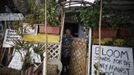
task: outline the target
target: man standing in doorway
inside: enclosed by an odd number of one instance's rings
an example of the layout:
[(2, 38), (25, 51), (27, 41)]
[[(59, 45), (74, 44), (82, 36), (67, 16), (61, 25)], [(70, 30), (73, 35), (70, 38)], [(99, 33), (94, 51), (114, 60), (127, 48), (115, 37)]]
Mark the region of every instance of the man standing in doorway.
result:
[(62, 71), (63, 75), (69, 75), (69, 69), (70, 61), (71, 53), (72, 39), (71, 30), (70, 29), (66, 29), (65, 32), (65, 34), (63, 36), (62, 49), (62, 57), (63, 71), (62, 69), (63, 73)]

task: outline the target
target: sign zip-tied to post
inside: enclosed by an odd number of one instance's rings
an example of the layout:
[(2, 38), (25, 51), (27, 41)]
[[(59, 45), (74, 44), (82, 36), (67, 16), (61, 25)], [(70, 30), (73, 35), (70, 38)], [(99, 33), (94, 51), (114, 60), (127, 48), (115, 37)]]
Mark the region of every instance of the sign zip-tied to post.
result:
[(47, 75), (47, 0), (45, 0), (45, 35), (46, 33), (45, 38), (45, 50), (43, 54), (44, 57), (43, 62), (43, 75)]
[(97, 66), (98, 64), (98, 68), (97, 75), (100, 75), (100, 64), (101, 52), (101, 30), (102, 18), (102, 1), (104, 0), (100, 0), (100, 9), (99, 22), (99, 51), (98, 62)]

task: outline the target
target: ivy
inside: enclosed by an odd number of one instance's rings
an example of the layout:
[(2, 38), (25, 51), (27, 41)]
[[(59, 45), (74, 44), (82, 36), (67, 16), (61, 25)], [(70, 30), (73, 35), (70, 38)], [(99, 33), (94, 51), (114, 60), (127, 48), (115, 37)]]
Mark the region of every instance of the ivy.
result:
[(85, 24), (83, 25), (89, 26), (94, 28), (95, 27), (98, 25), (99, 17), (99, 11), (97, 7), (98, 6), (93, 5), (93, 6), (85, 8), (84, 8), (80, 11), (80, 15), (81, 21)]

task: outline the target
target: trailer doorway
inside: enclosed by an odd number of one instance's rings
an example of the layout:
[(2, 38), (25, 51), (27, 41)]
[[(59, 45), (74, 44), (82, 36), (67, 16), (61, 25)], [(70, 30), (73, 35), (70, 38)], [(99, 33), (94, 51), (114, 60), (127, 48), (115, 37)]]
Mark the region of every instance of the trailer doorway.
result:
[(75, 23), (65, 22), (64, 29), (64, 34), (66, 29), (70, 29), (73, 37), (78, 37), (79, 29), (79, 23)]
[[(87, 48), (87, 43), (85, 39), (84, 38), (80, 38), (79, 35), (79, 30), (80, 32), (79, 28), (80, 29), (79, 23), (73, 23), (65, 22), (64, 30), (64, 34), (66, 29), (70, 29), (71, 31), (71, 33), (73, 37), (72, 40), (73, 38), (72, 44), (70, 50), (71, 48), (71, 52), (70, 55), (71, 53), (69, 64), (69, 73), (67, 72), (68, 73), (63, 73), (67, 70), (63, 68), (62, 70), (62, 74), (60, 75), (86, 75), (86, 70), (87, 72), (86, 67), (86, 62)], [(62, 59), (62, 64), (64, 62)]]

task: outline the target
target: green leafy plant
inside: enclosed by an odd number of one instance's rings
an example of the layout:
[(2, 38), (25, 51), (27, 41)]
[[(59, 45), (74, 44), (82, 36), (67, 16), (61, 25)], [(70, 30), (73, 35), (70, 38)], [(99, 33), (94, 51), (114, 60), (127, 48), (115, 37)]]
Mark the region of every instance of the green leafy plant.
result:
[[(98, 68), (98, 64), (96, 64), (98, 63), (94, 64), (95, 72), (94, 71), (95, 75), (97, 75)], [(100, 75), (105, 75), (105, 73), (104, 72), (100, 72)]]
[(89, 27), (89, 26), (94, 28), (95, 27), (98, 25), (99, 17), (99, 12), (98, 3), (97, 3), (92, 6), (84, 8), (80, 11), (80, 18), (81, 20), (84, 24), (85, 25)]
[(35, 45), (37, 46), (33, 46), (33, 48), (34, 52), (40, 55), (41, 56), (41, 60), (43, 60), (44, 47), (44, 44), (39, 43), (37, 44)]
[[(39, 43), (27, 42), (19, 40), (14, 42), (15, 46), (14, 45), (15, 50), (21, 54), (21, 58), (22, 56), (22, 54), (20, 50), (25, 50), (26, 52), (25, 58), (21, 60), (24, 61), (23, 67), (23, 71), (24, 70), (34, 65), (33, 64), (32, 62), (31, 64), (31, 56), (30, 58), (31, 53), (30, 48), (33, 48), (34, 52), (40, 55), (41, 56), (41, 60), (43, 60), (43, 56), (44, 50), (43, 51), (44, 47), (44, 44)], [(36, 47), (35, 45), (36, 43)]]
[[(26, 22), (30, 23), (28, 22), (33, 23), (44, 23), (45, 21), (45, 6), (43, 2), (40, 7), (37, 9), (39, 10), (38, 14), (36, 13), (34, 12), (36, 12), (35, 7), (35, 6), (34, 2), (35, 4), (34, 0), (30, 0), (29, 3), (31, 11), (31, 12), (28, 16), (27, 14), (24, 20), (24, 22)], [(60, 24), (60, 20), (58, 18), (57, 14), (56, 10), (57, 12), (56, 8), (56, 4), (55, 0), (48, 0), (47, 5), (47, 19), (48, 25), (51, 25), (56, 26)]]
[(22, 70), (25, 70), (34, 65), (31, 63), (31, 59), (30, 56), (31, 52), (28, 50), (25, 56), (25, 58), (24, 63), (22, 68), (24, 69)]
[[(47, 19), (48, 25), (52, 25), (56, 26), (59, 25), (60, 22), (58, 18), (57, 14), (56, 10), (57, 12), (56, 8), (56, 4), (55, 0), (48, 0), (47, 4), (48, 2), (47, 7)], [(42, 4), (40, 11), (40, 14), (38, 18), (37, 19), (38, 22), (43, 23), (45, 22), (45, 11), (44, 6), (46, 5)]]
[(35, 0), (28, 0), (28, 2), (30, 13), (33, 13), (34, 12), (35, 4)]
[(49, 0), (48, 3), (47, 14), (48, 12), (47, 16), (48, 14), (48, 23), (51, 25), (59, 25), (60, 22), (59, 21), (57, 15), (56, 8), (56, 4), (55, 0)]
[[(30, 42), (20, 41), (22, 40), (18, 40), (14, 42), (15, 46), (14, 47), (16, 51), (20, 53), (20, 54), (23, 59), (21, 60), (24, 61), (23, 68), (23, 69), (27, 69), (28, 67), (32, 66), (31, 62), (30, 55), (31, 54), (29, 50), (32, 46)], [(25, 56), (25, 57), (24, 59), (22, 55), (21, 50), (25, 50), (27, 52)]]
[[(98, 24), (99, 20), (100, 8), (99, 4), (100, 5), (99, 1), (96, 1), (93, 5), (82, 9), (80, 12), (80, 18), (84, 25), (89, 26), (87, 27), (97, 28), (99, 23)], [(102, 19), (102, 27), (112, 27), (117, 28), (124, 27), (127, 23), (128, 22), (129, 22), (130, 17), (128, 16), (120, 15), (113, 12), (113, 14), (109, 13), (110, 10), (108, 11), (107, 12), (108, 8), (106, 11), (105, 5), (103, 4)]]

